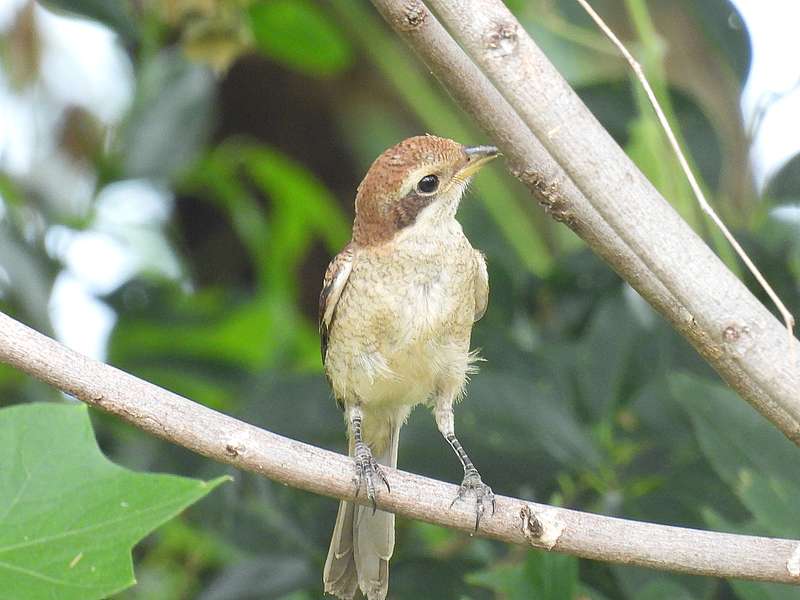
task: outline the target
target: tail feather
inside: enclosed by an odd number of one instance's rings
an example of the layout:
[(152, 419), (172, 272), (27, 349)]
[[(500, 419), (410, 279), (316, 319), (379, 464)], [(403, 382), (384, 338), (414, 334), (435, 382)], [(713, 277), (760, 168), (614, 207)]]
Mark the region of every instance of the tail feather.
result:
[(354, 516), (356, 505), (349, 502), (340, 502), (330, 548), (325, 565), (323, 574), (324, 588), (325, 592), (343, 600), (349, 600), (353, 598), (358, 586), (358, 582), (353, 551), (353, 536)]
[[(323, 576), (325, 592), (345, 600), (352, 600), (358, 587), (368, 600), (385, 600), (388, 589), (389, 561), (393, 552), (395, 539), (394, 530), (395, 514), (379, 511), (372, 513), (372, 508), (342, 501), (340, 505)], [(383, 454), (374, 458), (381, 465), (396, 467), (400, 425), (392, 427), (391, 440)], [(351, 445), (350, 454), (354, 451)]]

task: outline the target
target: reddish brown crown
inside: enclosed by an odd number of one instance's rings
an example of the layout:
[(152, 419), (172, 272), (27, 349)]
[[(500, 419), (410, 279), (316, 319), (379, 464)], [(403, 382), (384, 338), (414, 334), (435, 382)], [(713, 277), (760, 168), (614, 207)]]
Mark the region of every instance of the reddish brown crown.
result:
[(402, 224), (402, 219), (398, 220), (398, 216), (408, 213), (408, 206), (402, 206), (401, 201), (407, 204), (415, 199), (405, 198), (403, 187), (411, 173), (427, 165), (434, 169), (446, 168), (451, 172), (465, 161), (464, 147), (455, 141), (430, 135), (409, 138), (386, 150), (373, 163), (359, 186), (355, 204), (355, 219), (353, 233), (353, 240), (360, 245), (372, 245), (390, 239)]

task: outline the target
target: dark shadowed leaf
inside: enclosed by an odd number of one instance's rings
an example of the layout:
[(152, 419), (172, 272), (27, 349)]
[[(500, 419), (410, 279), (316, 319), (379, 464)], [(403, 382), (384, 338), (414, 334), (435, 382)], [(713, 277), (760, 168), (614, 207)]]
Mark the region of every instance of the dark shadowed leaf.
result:
[(797, 519), (796, 501), (800, 494), (800, 486), (796, 483), (800, 465), (800, 457), (795, 446), (732, 391), (718, 384), (687, 375), (674, 375), (670, 380), (670, 386), (675, 397), (689, 414), (700, 446), (712, 466), (754, 516), (761, 531), (777, 536), (788, 537), (800, 535), (800, 526)]
[(693, 600), (694, 596), (676, 582), (671, 580), (664, 576), (663, 578), (650, 582), (642, 589), (637, 593), (635, 597), (640, 600)]
[(282, 598), (288, 593), (308, 584), (315, 576), (308, 561), (283, 554), (272, 554), (259, 556), (239, 563), (222, 572), (218, 578), (211, 582), (197, 600), (268, 600)]
[(488, 370), (481, 373), (471, 382), (468, 403), (456, 412), (475, 412), (476, 422), (491, 430), (483, 432), (490, 436), (492, 431), (502, 431), (504, 436), (514, 436), (522, 446), (519, 450), (524, 453), (537, 446), (561, 463), (574, 465), (599, 464), (599, 454), (587, 432), (580, 427), (568, 404), (544, 381), (534, 381)]
[(670, 386), (674, 397), (689, 414), (700, 446), (714, 468), (727, 483), (733, 486), (739, 483), (748, 470), (767, 476), (794, 482), (800, 469), (800, 456), (795, 446), (745, 402), (728, 388), (716, 383), (686, 374), (677, 374), (670, 377)]
[(797, 201), (800, 196), (800, 153), (792, 158), (776, 173), (772, 177), (766, 191), (766, 195), (778, 199), (785, 199)]
[(602, 303), (593, 314), (589, 328), (576, 349), (576, 373), (582, 400), (587, 410), (598, 417), (609, 415), (621, 401), (622, 385), (627, 374), (627, 368), (631, 360), (638, 327), (632, 314), (618, 296)]
[(515, 565), (505, 565), (468, 575), (466, 580), (473, 585), (489, 588), (508, 600), (573, 600), (578, 592), (578, 559), (572, 556), (540, 551), (530, 551), (524, 563)]

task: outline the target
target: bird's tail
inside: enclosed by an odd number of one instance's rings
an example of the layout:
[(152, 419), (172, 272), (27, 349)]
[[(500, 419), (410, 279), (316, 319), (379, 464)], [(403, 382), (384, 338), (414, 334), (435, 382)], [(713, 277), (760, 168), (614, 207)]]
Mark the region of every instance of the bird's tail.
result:
[[(359, 588), (368, 600), (385, 600), (388, 589), (388, 565), (394, 549), (394, 514), (378, 510), (373, 514), (372, 507), (341, 501), (323, 574), (324, 591), (343, 600), (351, 600)], [(390, 441), (383, 453), (375, 458), (379, 464), (396, 468), (400, 425), (393, 427)], [(351, 441), (348, 453), (353, 457), (354, 449)]]

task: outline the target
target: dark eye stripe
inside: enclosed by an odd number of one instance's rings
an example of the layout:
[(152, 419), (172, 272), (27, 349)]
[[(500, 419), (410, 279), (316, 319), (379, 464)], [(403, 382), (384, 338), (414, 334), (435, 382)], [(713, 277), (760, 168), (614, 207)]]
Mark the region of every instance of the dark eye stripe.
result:
[(422, 210), (434, 201), (434, 196), (428, 195), (421, 195), (413, 190), (397, 202), (392, 209), (392, 214), (395, 226), (398, 230), (411, 225), (415, 222), (417, 217)]

